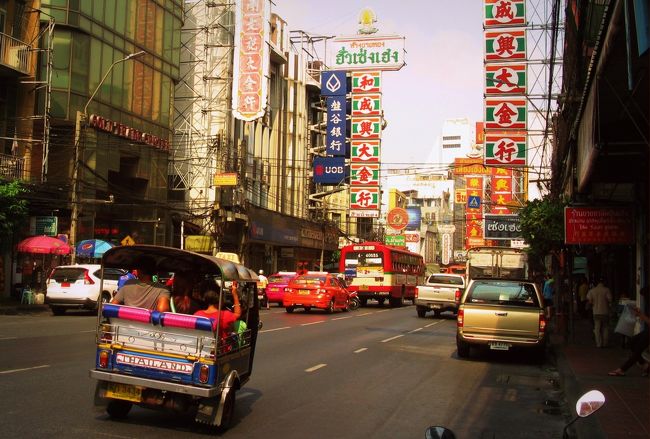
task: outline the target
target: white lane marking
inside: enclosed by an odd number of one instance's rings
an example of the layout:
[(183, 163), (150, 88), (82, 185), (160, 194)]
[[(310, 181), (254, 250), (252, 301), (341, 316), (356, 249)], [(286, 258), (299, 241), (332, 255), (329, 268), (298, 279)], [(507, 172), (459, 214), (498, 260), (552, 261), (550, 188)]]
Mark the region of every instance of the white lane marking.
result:
[(362, 348), (358, 349), (352, 352), (354, 353), (357, 354), (355, 353), (360, 353), (367, 350), (367, 348)]
[(80, 333), (94, 333), (98, 331), (96, 330), (88, 330), (84, 331), (80, 331)]
[(423, 330), (421, 329), (425, 329), (421, 327), (422, 328), (417, 328), (408, 332), (409, 334), (417, 332)]
[(344, 316), (346, 317), (341, 317), (330, 319), (334, 321), (335, 320), (339, 320), (348, 319), (353, 317), (355, 316)]
[(5, 340), (10, 340), (17, 339), (17, 337), (0, 337), (0, 341)]
[(367, 313), (358, 314), (357, 317), (368, 315), (373, 314), (372, 312), (365, 312)]
[(324, 364), (323, 363), (319, 364), (307, 369), (305, 369), (305, 372), (312, 372), (317, 370), (326, 366), (328, 364)]
[(259, 333), (271, 332), (276, 331), (288, 329), (292, 328), (290, 327), (280, 327), (278, 328), (269, 329), (261, 330), (260, 329)]
[(404, 336), (404, 334), (400, 334), (383, 340), (380, 342), (385, 343), (391, 341)]
[(382, 310), (376, 311), (376, 313), (380, 313), (387, 312), (391, 311), (391, 309), (386, 309)]
[(51, 366), (49, 365), (40, 365), (42, 366), (38, 366), (27, 368), (16, 369), (10, 370), (0, 371), (0, 374), (7, 374), (20, 372), (25, 371), (33, 370), (35, 369), (48, 368)]
[(443, 320), (439, 320), (441, 321), (437, 321), (426, 325), (423, 327), (426, 328), (442, 323), (443, 323)]
[(324, 319), (323, 321), (319, 321), (308, 323), (301, 324), (301, 326), (305, 326), (318, 324), (326, 322)]

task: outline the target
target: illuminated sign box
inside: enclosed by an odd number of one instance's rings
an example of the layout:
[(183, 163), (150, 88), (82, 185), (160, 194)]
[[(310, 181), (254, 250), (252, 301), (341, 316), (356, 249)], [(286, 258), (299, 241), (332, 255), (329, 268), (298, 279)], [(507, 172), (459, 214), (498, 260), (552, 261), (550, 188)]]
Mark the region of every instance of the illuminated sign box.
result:
[(215, 175), (214, 180), (214, 186), (237, 186), (238, 182), (237, 173), (221, 173)]

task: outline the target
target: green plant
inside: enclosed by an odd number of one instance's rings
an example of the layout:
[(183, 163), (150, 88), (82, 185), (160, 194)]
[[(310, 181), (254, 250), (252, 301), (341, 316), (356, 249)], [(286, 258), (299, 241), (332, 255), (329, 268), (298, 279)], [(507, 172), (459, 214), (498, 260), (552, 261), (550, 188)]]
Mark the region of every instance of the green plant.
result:
[(564, 238), (564, 209), (566, 205), (565, 201), (551, 197), (547, 195), (541, 199), (537, 199), (527, 202), (519, 214), (523, 237), (529, 245), (528, 252), (532, 263), (540, 267), (543, 265), (543, 259), (547, 254), (551, 254), (558, 250), (563, 246)]
[(19, 181), (5, 182), (0, 180), (0, 247), (6, 248), (12, 242), (11, 238), (15, 230), (19, 228), (24, 221), (28, 214), (28, 203), (24, 196), (27, 190)]

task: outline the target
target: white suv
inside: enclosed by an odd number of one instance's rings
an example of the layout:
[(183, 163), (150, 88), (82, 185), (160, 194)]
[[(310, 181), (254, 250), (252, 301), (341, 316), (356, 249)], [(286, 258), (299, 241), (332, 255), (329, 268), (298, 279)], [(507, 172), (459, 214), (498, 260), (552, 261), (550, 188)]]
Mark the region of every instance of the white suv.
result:
[(47, 280), (47, 289), (45, 301), (50, 307), (54, 315), (61, 315), (68, 309), (97, 309), (98, 303), (106, 303), (110, 301), (115, 293), (120, 276), (126, 274), (125, 270), (110, 268), (105, 268), (103, 285), (100, 292), (101, 278), (101, 266), (97, 264), (79, 264), (75, 265), (59, 266), (54, 268)]

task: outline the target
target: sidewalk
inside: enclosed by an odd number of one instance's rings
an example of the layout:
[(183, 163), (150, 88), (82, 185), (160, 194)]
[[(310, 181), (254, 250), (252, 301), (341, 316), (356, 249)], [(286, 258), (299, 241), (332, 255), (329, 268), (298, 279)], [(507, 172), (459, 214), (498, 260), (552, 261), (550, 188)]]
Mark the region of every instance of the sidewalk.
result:
[(9, 315), (28, 314), (45, 312), (49, 312), (50, 309), (48, 305), (42, 304), (21, 304), (20, 301), (14, 298), (4, 297), (0, 297), (0, 315)]
[(608, 372), (617, 368), (627, 359), (630, 351), (621, 347), (621, 335), (610, 333), (609, 347), (600, 349), (595, 346), (590, 319), (576, 319), (574, 322), (573, 335), (565, 339), (561, 334), (551, 333), (550, 341), (555, 354), (566, 400), (571, 413), (575, 416), (575, 403), (580, 396), (590, 390), (597, 389), (605, 395), (606, 401), (604, 406), (591, 417), (580, 419), (573, 424), (573, 436), (581, 439), (610, 438), (650, 438), (650, 378), (641, 376), (641, 368), (635, 365), (627, 371), (626, 376), (620, 377), (608, 377)]

